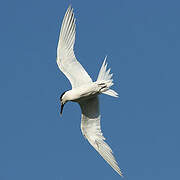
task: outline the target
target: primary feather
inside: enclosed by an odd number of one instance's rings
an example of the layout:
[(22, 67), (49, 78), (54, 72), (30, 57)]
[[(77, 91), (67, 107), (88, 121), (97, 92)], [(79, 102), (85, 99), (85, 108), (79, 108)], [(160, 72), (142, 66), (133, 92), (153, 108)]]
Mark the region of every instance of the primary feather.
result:
[(75, 33), (76, 26), (75, 24), (75, 20), (73, 10), (70, 5), (63, 19), (62, 26), (60, 31), (60, 35), (57, 50), (57, 63), (61, 71), (64, 73), (71, 83), (72, 87), (73, 88), (81, 86), (83, 84), (87, 83), (92, 82), (91, 78), (90, 77), (83, 67), (77, 60), (74, 53)]
[(101, 131), (100, 122), (99, 105), (99, 101), (98, 96), (81, 102), (79, 103), (82, 111), (81, 128), (82, 132), (85, 137), (89, 142), (96, 150), (108, 163), (118, 174), (122, 176), (122, 173), (112, 153), (112, 151), (109, 145), (104, 141), (105, 139)]

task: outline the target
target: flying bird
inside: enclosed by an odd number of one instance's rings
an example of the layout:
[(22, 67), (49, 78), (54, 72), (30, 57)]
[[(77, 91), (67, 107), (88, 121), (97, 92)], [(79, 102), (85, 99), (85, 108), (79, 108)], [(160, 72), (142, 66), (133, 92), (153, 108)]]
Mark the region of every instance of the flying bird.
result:
[(62, 24), (58, 43), (57, 52), (57, 63), (59, 68), (65, 75), (69, 80), (72, 86), (71, 90), (66, 91), (60, 96), (61, 108), (60, 114), (62, 115), (64, 105), (69, 101), (77, 102), (80, 105), (82, 113), (81, 126), (81, 130), (83, 135), (96, 150), (118, 174), (122, 176), (122, 173), (114, 157), (111, 149), (109, 145), (104, 141), (105, 139), (101, 131), (100, 122), (101, 118), (99, 108), (99, 99), (98, 97), (101, 93), (109, 95), (114, 97), (118, 97), (118, 95), (115, 91), (109, 88), (113, 85), (112, 73), (110, 75), (110, 69), (107, 69), (106, 56), (99, 72), (99, 74), (97, 79), (94, 83), (91, 78), (80, 63), (77, 60), (74, 53), (75, 33), (76, 26), (75, 21), (74, 13), (73, 12), (73, 7), (69, 6), (65, 14)]

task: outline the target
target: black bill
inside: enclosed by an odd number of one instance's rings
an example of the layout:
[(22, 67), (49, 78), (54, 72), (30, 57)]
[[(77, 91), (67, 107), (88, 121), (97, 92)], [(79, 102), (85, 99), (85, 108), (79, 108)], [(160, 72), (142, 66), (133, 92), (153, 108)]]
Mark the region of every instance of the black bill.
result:
[(61, 109), (60, 114), (62, 115), (64, 104), (61, 103)]

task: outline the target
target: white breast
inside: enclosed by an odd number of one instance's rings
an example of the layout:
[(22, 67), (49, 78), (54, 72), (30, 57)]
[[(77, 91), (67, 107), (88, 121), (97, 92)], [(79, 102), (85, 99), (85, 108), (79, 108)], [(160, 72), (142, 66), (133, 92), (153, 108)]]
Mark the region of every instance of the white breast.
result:
[(89, 83), (85, 85), (81, 86), (77, 88), (73, 88), (72, 90), (68, 91), (68, 95), (69, 95), (71, 101), (79, 102), (86, 99), (92, 98), (94, 96), (99, 94), (99, 87), (97, 83), (93, 82), (91, 83)]

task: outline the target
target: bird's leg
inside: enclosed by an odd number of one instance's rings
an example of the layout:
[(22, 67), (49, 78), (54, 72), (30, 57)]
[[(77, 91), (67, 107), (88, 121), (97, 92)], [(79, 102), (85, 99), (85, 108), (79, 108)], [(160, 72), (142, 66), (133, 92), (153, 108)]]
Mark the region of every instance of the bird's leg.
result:
[(106, 83), (101, 83), (97, 84), (100, 86), (99, 92), (105, 91), (108, 90)]

